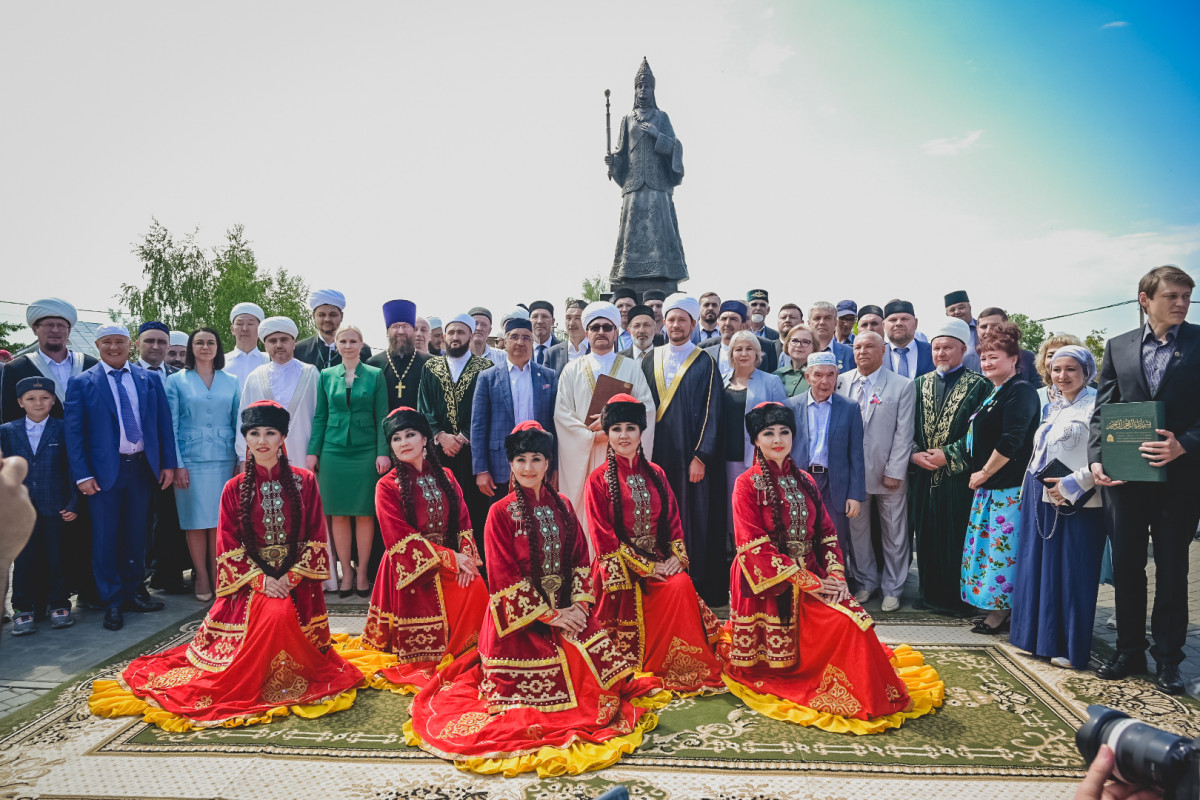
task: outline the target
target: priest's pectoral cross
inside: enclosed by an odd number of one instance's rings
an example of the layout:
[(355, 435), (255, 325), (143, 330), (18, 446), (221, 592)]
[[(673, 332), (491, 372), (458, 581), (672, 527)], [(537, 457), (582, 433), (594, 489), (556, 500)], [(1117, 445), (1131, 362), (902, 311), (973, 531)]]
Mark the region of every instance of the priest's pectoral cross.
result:
[(405, 390), (405, 385), (402, 381), (398, 382), (397, 389), (397, 398), (402, 400), (403, 393)]

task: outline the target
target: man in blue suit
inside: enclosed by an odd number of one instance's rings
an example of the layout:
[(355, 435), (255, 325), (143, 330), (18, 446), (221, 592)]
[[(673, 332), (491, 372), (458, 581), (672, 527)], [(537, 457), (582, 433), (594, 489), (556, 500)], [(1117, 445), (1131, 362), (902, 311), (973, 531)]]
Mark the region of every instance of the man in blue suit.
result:
[(113, 631), (123, 628), (123, 611), (144, 612), (162, 610), (163, 603), (137, 597), (143, 581), (149, 512), (157, 482), (163, 490), (172, 484), (176, 462), (176, 449), (169, 406), (160, 376), (128, 361), (131, 343), (127, 329), (118, 323), (98, 327), (95, 340), (102, 362), (69, 380), (64, 407), (70, 469), (79, 490), (86, 496), (92, 520), (92, 566), (101, 602), (106, 611), (104, 627)]
[(911, 380), (921, 375), (934, 371), (931, 344), (915, 339), (918, 321), (915, 315), (912, 303), (904, 300), (893, 299), (884, 306), (884, 332), (887, 343), (883, 368), (893, 371)]
[(808, 325), (814, 334), (814, 352), (829, 352), (834, 355), (839, 373), (847, 372), (855, 368), (852, 347), (836, 341), (837, 319), (837, 308), (829, 301), (815, 301), (809, 309)]
[(510, 318), (505, 322), (505, 345), (506, 361), (496, 369), (485, 370), (479, 374), (472, 404), (470, 434), (473, 471), (479, 491), (493, 502), (508, 493), (503, 487), (509, 482), (511, 472), (504, 445), (505, 438), (517, 424), (533, 418), (546, 430), (554, 434), (554, 414), (558, 377), (554, 369), (540, 365), (532, 360), (534, 339), (532, 322), (528, 319)]
[(835, 525), (847, 575), (855, 575), (850, 540), (849, 520), (858, 516), (861, 502), (865, 500), (865, 471), (863, 457), (863, 425), (860, 409), (854, 401), (835, 393), (839, 373), (836, 356), (829, 352), (816, 352), (809, 355), (805, 375), (810, 385), (809, 392), (787, 399), (797, 421), (792, 454), (794, 464), (811, 475), (820, 491), (826, 509)]

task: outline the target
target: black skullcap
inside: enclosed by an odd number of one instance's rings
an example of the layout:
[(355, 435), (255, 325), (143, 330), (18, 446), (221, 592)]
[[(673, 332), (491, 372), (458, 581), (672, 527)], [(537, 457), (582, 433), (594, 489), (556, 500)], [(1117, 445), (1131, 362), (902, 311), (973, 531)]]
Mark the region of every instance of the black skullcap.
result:
[(970, 301), (967, 292), (964, 290), (958, 290), (949, 293), (944, 296), (944, 306), (947, 307), (960, 303), (965, 303)]
[(656, 315), (651, 307), (644, 305), (634, 305), (629, 311), (626, 317), (627, 323), (631, 323), (636, 316), (644, 315), (656, 320)]
[(504, 331), (506, 334), (512, 330), (523, 329), (532, 331), (532, 324), (530, 320), (522, 317), (511, 317), (506, 320), (504, 327)]
[(554, 314), (554, 306), (550, 302), (542, 300), (538, 300), (529, 304), (527, 309), (531, 315), (533, 311), (541, 309), (547, 311), (552, 317)]
[(661, 301), (665, 301), (667, 294), (660, 290), (648, 290), (643, 293), (642, 300), (643, 304), (647, 301), (654, 300)]
[(902, 300), (894, 300), (884, 305), (884, 312), (883, 316), (885, 319), (895, 313), (906, 313), (915, 316), (914, 306), (911, 302)]
[(617, 300), (624, 298), (628, 298), (633, 300), (636, 303), (640, 302), (638, 294), (634, 290), (627, 288), (618, 288), (612, 292), (611, 302), (615, 304)]
[(873, 314), (883, 318), (884, 314), (883, 309), (876, 305), (864, 305), (859, 310), (857, 315), (858, 319), (862, 319), (862, 317), (869, 314)]

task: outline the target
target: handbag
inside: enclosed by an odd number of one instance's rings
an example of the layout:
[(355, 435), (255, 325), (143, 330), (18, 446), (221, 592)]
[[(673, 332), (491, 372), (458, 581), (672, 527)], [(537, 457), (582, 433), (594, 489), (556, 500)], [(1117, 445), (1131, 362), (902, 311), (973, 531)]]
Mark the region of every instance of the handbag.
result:
[[(1038, 524), (1038, 532), (1043, 540), (1051, 539), (1056, 531), (1059, 516), (1071, 516), (1078, 512), (1094, 495), (1096, 491), (1094, 487), (1083, 493), (1076, 501), (1062, 505), (1055, 504), (1055, 519), (1049, 535), (1042, 534), (1040, 520)], [(1073, 471), (1059, 459), (1053, 458), (1042, 469), (1034, 473), (1034, 478), (1047, 487), (1051, 486), (1047, 479), (1060, 479), (1073, 473)], [(1035, 520), (1039, 519), (1035, 515)]]

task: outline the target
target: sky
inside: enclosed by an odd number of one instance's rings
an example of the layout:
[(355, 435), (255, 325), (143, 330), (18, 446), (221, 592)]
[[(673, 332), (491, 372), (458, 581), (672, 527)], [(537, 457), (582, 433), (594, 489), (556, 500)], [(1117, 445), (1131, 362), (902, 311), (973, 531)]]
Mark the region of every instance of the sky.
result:
[[(1200, 277), (1200, 4), (1193, 2), (711, 2), (618, 2), (603, 3), (229, 2), (8, 3), (0, 7), (0, 149), (5, 155), (0, 181), (2, 300), (18, 303), (57, 294), (88, 310), (115, 307), (117, 288), (142, 276), (131, 247), (156, 218), (177, 235), (197, 230), (200, 243), (217, 246), (231, 226), (243, 223), (261, 266), (300, 273), (312, 288), (335, 288), (347, 295), (346, 319), (382, 340), (381, 302), (403, 296), (442, 318), (482, 304), (499, 316), (519, 302), (577, 296), (583, 279), (610, 271), (621, 195), (605, 173), (604, 89), (612, 89), (613, 129), (633, 105), (633, 77), (644, 55), (657, 77), (656, 98), (683, 144), (685, 176), (674, 197), (694, 295), (713, 289), (726, 299), (767, 288), (773, 304), (911, 299), (925, 328), (937, 324), (945, 291), (967, 289), (977, 311), (992, 304), (1040, 318), (1133, 299), (1141, 273), (1171, 262)], [(1134, 305), (1045, 323), (1053, 331), (1117, 333), (1138, 324)], [(21, 307), (0, 302), (0, 320), (20, 320)]]

